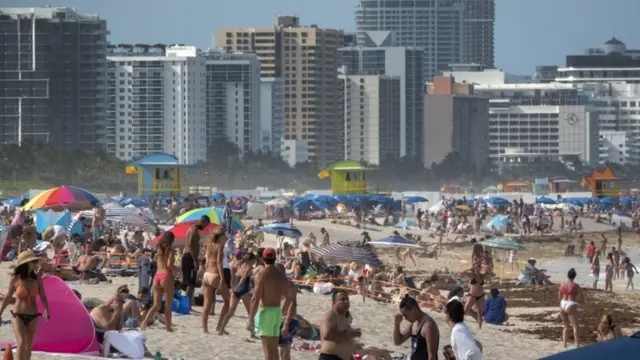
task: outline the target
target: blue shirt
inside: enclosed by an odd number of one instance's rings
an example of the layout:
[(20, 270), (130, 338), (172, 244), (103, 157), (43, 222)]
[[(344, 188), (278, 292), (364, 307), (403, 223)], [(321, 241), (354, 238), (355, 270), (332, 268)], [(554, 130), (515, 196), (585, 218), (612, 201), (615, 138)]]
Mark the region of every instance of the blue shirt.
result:
[(497, 295), (497, 297), (489, 296), (486, 300), (484, 307), (484, 318), (485, 322), (493, 324), (501, 324), (505, 321), (506, 305), (506, 301), (504, 296)]

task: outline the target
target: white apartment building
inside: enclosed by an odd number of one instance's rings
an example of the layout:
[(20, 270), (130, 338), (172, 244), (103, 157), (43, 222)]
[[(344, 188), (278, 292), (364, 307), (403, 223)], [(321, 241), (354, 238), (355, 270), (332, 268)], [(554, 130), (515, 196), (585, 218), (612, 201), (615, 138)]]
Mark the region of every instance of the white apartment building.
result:
[[(539, 160), (543, 158), (553, 158), (558, 159), (563, 156), (576, 155), (589, 164), (597, 164), (599, 160), (597, 116), (593, 115), (585, 100), (573, 85), (552, 83), (548, 84), (510, 84), (503, 82), (506, 77), (502, 71), (491, 70), (494, 80), (483, 71), (455, 71), (445, 72), (445, 76), (453, 76), (457, 82), (466, 82), (474, 85), (474, 94), (489, 98), (489, 157), (497, 163), (520, 163)], [(485, 82), (480, 83), (478, 78)]]
[(600, 148), (599, 159), (600, 163), (612, 162), (623, 165), (627, 163), (628, 158), (630, 154), (630, 149), (629, 144), (631, 143), (630, 134), (624, 131), (600, 131), (599, 135), (600, 141)]
[[(636, 164), (640, 164), (640, 51), (627, 49), (624, 43), (613, 37), (600, 48), (594, 49), (588, 49), (584, 55), (570, 55), (566, 57), (566, 66), (558, 68), (556, 82), (574, 85), (588, 98), (594, 112), (599, 118), (599, 128), (602, 141), (600, 155), (601, 163), (606, 161)], [(608, 138), (616, 138), (615, 144), (610, 145)], [(616, 144), (624, 145), (624, 149), (616, 150)]]
[(345, 160), (363, 161), (373, 165), (379, 165), (383, 159), (392, 160), (400, 158), (401, 110), (402, 106), (401, 97), (401, 80), (399, 76), (376, 75), (339, 75), (343, 99), (344, 132)]
[(170, 46), (165, 49), (149, 47), (121, 46), (107, 57), (107, 112), (107, 150), (122, 160), (128, 161), (154, 153), (163, 152), (175, 155), (181, 163), (192, 164), (206, 159), (205, 59), (199, 55), (196, 47), (188, 46)]
[(260, 124), (261, 140), (260, 149), (264, 152), (268, 152), (279, 155), (281, 150), (281, 142), (284, 137), (284, 99), (281, 81), (279, 78), (270, 78), (262, 77), (260, 87)]
[(255, 152), (261, 149), (261, 99), (260, 62), (255, 54), (235, 52), (227, 53), (216, 51), (211, 51), (203, 55), (206, 59), (206, 117), (208, 126), (207, 137), (207, 144), (211, 144), (222, 139), (226, 139), (236, 145), (241, 153)]
[(305, 162), (309, 161), (309, 145), (307, 140), (299, 140), (283, 139), (281, 143), (281, 151), (280, 151), (282, 159), (289, 164), (289, 166), (293, 168), (296, 164)]

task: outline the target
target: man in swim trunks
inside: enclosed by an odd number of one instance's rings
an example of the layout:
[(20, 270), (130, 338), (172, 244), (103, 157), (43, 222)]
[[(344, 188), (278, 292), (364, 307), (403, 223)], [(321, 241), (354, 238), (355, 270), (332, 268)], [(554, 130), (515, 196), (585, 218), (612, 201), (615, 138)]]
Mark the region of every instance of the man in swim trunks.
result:
[(256, 275), (254, 291), (252, 296), (249, 329), (250, 331), (255, 328), (257, 336), (260, 336), (262, 341), (264, 357), (265, 360), (279, 360), (279, 352), (278, 345), (279, 335), (288, 335), (288, 326), (281, 328), (282, 320), (281, 300), (285, 297), (285, 302), (289, 304), (284, 321), (285, 324), (290, 324), (295, 308), (295, 293), (286, 276), (283, 272), (274, 266), (276, 259), (276, 251), (272, 248), (266, 248), (262, 255), (264, 262), (264, 268), (260, 273)]
[[(294, 336), (298, 335), (300, 328), (299, 322), (296, 318), (297, 314), (297, 304), (296, 293), (294, 285), (289, 279), (287, 282), (291, 292), (294, 294), (292, 299), (290, 300), (285, 299), (282, 308), (282, 312), (286, 313), (291, 306), (293, 306), (292, 312), (293, 316), (288, 323), (285, 317), (280, 325), (281, 333), (278, 341), (280, 357), (281, 360), (290, 360), (291, 356), (290, 351)], [(273, 265), (286, 276), (286, 270), (282, 264), (278, 263), (278, 264)], [(290, 304), (292, 300), (294, 304)]]
[(182, 279), (182, 287), (186, 290), (188, 299), (189, 299), (190, 311), (192, 311), (193, 300), (195, 291), (198, 269), (199, 266), (198, 257), (200, 250), (200, 231), (204, 230), (210, 223), (209, 216), (204, 215), (189, 228), (186, 235), (186, 247), (181, 259)]
[(357, 345), (353, 340), (361, 335), (360, 329), (352, 329), (347, 315), (350, 306), (348, 293), (343, 290), (336, 290), (332, 296), (332, 309), (323, 316), (320, 325), (321, 344), (320, 353), (318, 360), (350, 360), (357, 349)]
[(123, 319), (123, 306), (126, 301), (128, 293), (123, 293), (117, 294), (109, 300), (91, 310), (90, 315), (95, 324), (96, 336), (99, 342), (102, 343), (105, 331), (112, 330), (119, 331), (123, 329), (124, 324)]
[(85, 254), (80, 256), (75, 264), (72, 265), (72, 268), (79, 273), (83, 275), (85, 279), (93, 278), (98, 277), (101, 269), (98, 269), (99, 262), (102, 262), (102, 266), (103, 268), (106, 264), (104, 257), (97, 255), (93, 255), (93, 247), (97, 245), (93, 243), (88, 243), (84, 245), (85, 249)]

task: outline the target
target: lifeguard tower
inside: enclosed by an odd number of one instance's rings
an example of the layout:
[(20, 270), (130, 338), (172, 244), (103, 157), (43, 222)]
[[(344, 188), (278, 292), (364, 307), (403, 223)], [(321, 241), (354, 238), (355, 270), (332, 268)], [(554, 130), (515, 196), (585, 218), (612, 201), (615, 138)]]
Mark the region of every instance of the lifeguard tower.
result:
[(127, 164), (126, 173), (129, 174), (137, 175), (138, 179), (138, 187), (137, 196), (142, 197), (165, 196), (180, 196), (183, 189), (181, 179), (182, 174), (181, 169), (194, 167), (194, 165), (184, 164), (180, 164), (177, 158), (171, 154), (161, 153), (156, 153), (131, 162)]
[(603, 197), (611, 197), (618, 198), (620, 190), (619, 186), (619, 182), (625, 179), (617, 177), (612, 169), (606, 168), (601, 172), (594, 169), (590, 174), (583, 177), (580, 183), (581, 187), (588, 187), (594, 197), (602, 198)]
[(375, 169), (363, 167), (358, 161), (350, 160), (335, 163), (322, 170), (318, 175), (319, 179), (331, 178), (332, 195), (364, 194), (370, 192), (369, 189), (366, 178), (366, 173)]

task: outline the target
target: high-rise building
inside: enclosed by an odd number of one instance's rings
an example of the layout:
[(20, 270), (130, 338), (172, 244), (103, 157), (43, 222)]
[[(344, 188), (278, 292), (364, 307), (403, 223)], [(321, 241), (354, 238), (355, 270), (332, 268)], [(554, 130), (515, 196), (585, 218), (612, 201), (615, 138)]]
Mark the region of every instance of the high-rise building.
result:
[(536, 83), (505, 83), (506, 76), (502, 71), (490, 70), (488, 71), (458, 71), (444, 72), (444, 76), (451, 76), (458, 81), (473, 84), (474, 93), (489, 99), (489, 158), (498, 164), (521, 165), (546, 159), (560, 159), (564, 156), (579, 156), (586, 164), (596, 165), (599, 159), (598, 120), (587, 100), (574, 85), (553, 83), (546, 84)]
[(429, 85), (425, 101), (424, 138), (424, 165), (428, 168), (435, 164), (440, 163), (449, 153), (454, 153), (474, 166), (477, 173), (481, 172), (486, 166), (489, 159), (488, 129), (489, 125), (489, 103), (486, 97), (478, 96), (473, 93), (473, 85), (456, 83), (454, 77), (435, 77), (433, 83)]
[[(588, 49), (584, 55), (570, 55), (566, 57), (566, 66), (558, 68), (556, 82), (574, 85), (587, 95), (594, 112), (598, 116), (602, 142), (601, 161), (620, 161), (620, 163), (640, 164), (640, 50), (627, 49), (625, 43), (615, 38), (611, 38), (600, 49)], [(609, 145), (610, 139), (625, 138), (624, 142), (619, 141), (615, 147), (619, 148), (619, 156), (609, 156), (611, 149)], [(612, 133), (622, 132), (626, 134), (613, 136)]]
[(339, 75), (341, 82), (340, 88), (343, 101), (345, 160), (351, 160), (364, 161), (369, 164), (378, 165), (383, 161), (396, 161), (400, 156), (400, 117), (402, 105), (401, 100), (401, 84), (399, 76), (377, 75)]
[(323, 29), (315, 25), (305, 26), (300, 25), (299, 18), (291, 15), (279, 16), (275, 26), (267, 28), (227, 28), (218, 31), (218, 46), (228, 51), (254, 51), (261, 62), (261, 76), (266, 78), (279, 77), (282, 82), (284, 98), (284, 140), (308, 140), (309, 160), (322, 165), (343, 159), (342, 147), (338, 146), (338, 137), (335, 129), (342, 126), (336, 106), (337, 99), (337, 49), (343, 45), (343, 30)]
[(104, 147), (105, 135), (105, 123), (107, 22), (95, 15), (84, 15), (70, 8), (41, 7), (37, 8), (0, 8), (0, 99), (1, 118), (0, 125), (0, 143), (44, 142), (67, 149), (100, 149)]
[(281, 80), (278, 78), (262, 78), (260, 88), (260, 117), (261, 139), (261, 151), (279, 155), (281, 150), (281, 145), (284, 135), (284, 103)]
[(107, 57), (108, 67), (107, 77), (108, 81), (107, 99), (108, 119), (107, 151), (124, 160), (131, 160), (154, 153), (163, 152), (175, 155), (181, 163), (192, 164), (206, 159), (205, 57), (199, 55), (196, 47), (186, 46), (174, 46), (166, 47), (120, 45), (111, 48), (112, 53)]
[(242, 154), (259, 151), (261, 147), (261, 133), (260, 129), (261, 115), (261, 91), (260, 62), (255, 54), (249, 53), (229, 53), (213, 51), (204, 54), (206, 61), (206, 84), (207, 142), (209, 146), (218, 140), (225, 139), (236, 145)]
[(449, 64), (468, 63), (480, 64), (489, 67), (494, 67), (494, 37), (495, 7), (494, 0), (398, 0), (394, 1), (378, 0), (360, 0), (355, 9), (355, 18), (359, 45), (366, 46), (366, 32), (391, 31), (395, 32), (394, 45), (424, 49), (424, 77), (431, 80), (440, 70), (444, 70)]
[[(421, 71), (423, 58), (421, 49), (401, 47), (371, 46), (373, 47), (355, 47), (341, 48), (338, 53), (340, 65), (344, 67), (346, 75), (378, 75), (399, 76), (401, 84), (401, 101), (402, 105), (400, 119), (400, 156), (409, 156), (421, 160), (422, 155), (424, 100), (424, 79)], [(368, 43), (372, 45), (388, 43), (388, 38), (393, 37), (393, 33), (387, 33), (386, 36), (367, 35)]]

